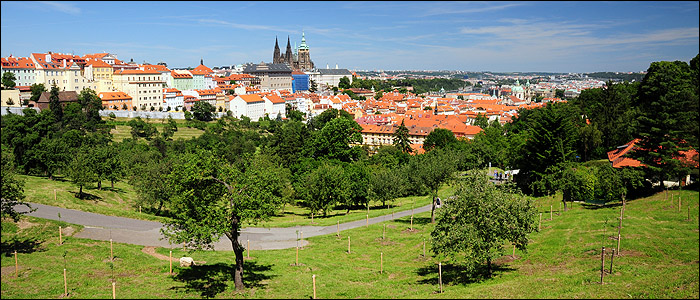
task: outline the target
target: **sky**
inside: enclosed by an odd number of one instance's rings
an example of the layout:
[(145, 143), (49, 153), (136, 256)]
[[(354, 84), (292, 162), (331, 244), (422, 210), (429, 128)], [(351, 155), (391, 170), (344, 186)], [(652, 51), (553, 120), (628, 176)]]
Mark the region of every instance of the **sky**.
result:
[(646, 71), (652, 61), (688, 61), (700, 52), (699, 1), (666, 2), (662, 1), (601, 2), (575, 1), (513, 2), (361, 1), (317, 2), (267, 1), (93, 1), (4, 1), (0, 1), (1, 55), (27, 57), (34, 53), (59, 52), (79, 55), (110, 52), (121, 60), (155, 64), (163, 61), (171, 68), (197, 67), (201, 58), (208, 67), (249, 63), (271, 62), (276, 36), (283, 54), (289, 37), (292, 46), (300, 44), (303, 31), (313, 61), (317, 68), (336, 67), (357, 70), (457, 70), (477, 72), (538, 72), (579, 73), (605, 71), (624, 72)]

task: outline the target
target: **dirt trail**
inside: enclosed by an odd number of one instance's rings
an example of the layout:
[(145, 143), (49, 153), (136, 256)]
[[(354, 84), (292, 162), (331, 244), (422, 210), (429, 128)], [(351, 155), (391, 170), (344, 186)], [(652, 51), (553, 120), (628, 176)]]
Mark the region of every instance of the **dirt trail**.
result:
[[(155, 250), (156, 247), (152, 246), (146, 246), (140, 250), (144, 253), (148, 254), (158, 259), (168, 261), (170, 257), (157, 253)], [(171, 260), (175, 261), (179, 261), (179, 258), (174, 258)]]

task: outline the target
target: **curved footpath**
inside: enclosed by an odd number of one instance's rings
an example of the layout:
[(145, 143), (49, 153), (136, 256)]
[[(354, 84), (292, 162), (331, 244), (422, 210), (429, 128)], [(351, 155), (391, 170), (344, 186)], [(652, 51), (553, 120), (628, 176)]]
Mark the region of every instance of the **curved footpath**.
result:
[[(147, 246), (168, 247), (182, 247), (182, 244), (171, 245), (159, 230), (165, 226), (160, 222), (146, 221), (121, 217), (110, 216), (40, 204), (30, 203), (31, 207), (38, 209), (26, 215), (59, 221), (58, 215), (60, 212), (61, 217), (60, 221), (85, 226), (83, 230), (73, 235), (77, 237), (98, 240), (119, 242)], [(304, 237), (332, 234), (337, 231), (337, 225), (329, 226), (298, 226), (286, 228), (269, 228), (251, 227), (242, 229), (239, 240), (244, 247), (249, 239), (251, 250), (265, 250), (294, 248), (297, 244), (297, 230), (302, 231)], [(410, 216), (413, 211), (408, 210), (369, 219), (369, 224), (374, 224), (389, 220)], [(226, 236), (222, 236), (220, 240), (214, 244), (214, 250), (232, 250), (231, 242)], [(339, 224), (340, 230), (345, 230), (365, 226), (367, 219)], [(413, 213), (418, 213), (430, 211), (431, 205), (414, 208)], [(17, 206), (17, 211), (24, 212), (29, 210), (24, 206)], [(300, 246), (307, 245), (308, 241), (301, 241)]]

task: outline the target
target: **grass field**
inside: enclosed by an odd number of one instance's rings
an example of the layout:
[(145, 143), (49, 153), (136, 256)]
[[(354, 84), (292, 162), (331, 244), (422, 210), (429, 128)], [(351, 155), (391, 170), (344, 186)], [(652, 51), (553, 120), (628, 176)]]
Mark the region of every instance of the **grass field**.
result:
[[(136, 193), (130, 185), (124, 182), (116, 182), (113, 189), (109, 182), (103, 182), (103, 189), (99, 190), (95, 187), (84, 187), (83, 192), (89, 194), (90, 200), (76, 198), (79, 188), (66, 179), (57, 175), (53, 181), (45, 177), (18, 175), (16, 176), (25, 181), (25, 193), (27, 202), (56, 206), (64, 208), (109, 215), (162, 222), (167, 219), (156, 215), (144, 206), (139, 214)], [(367, 209), (354, 209), (348, 212), (344, 209), (331, 210), (327, 216), (314, 216), (312, 225), (311, 215), (307, 208), (286, 204), (284, 213), (273, 217), (268, 221), (260, 223), (254, 226), (267, 227), (293, 227), (299, 225), (306, 225), (327, 226), (335, 224), (365, 219), (367, 215)], [(372, 202), (369, 213), (369, 218), (411, 209), (430, 204), (431, 196), (413, 196), (399, 198), (392, 202), (387, 202), (388, 207)], [(445, 186), (437, 192), (440, 197), (445, 198), (453, 193), (453, 188)]]
[[(67, 268), (68, 298), (108, 298), (112, 296), (112, 279), (116, 280), (116, 297), (124, 298), (312, 298), (312, 275), (316, 275), (316, 297), (324, 298), (695, 298), (699, 297), (698, 192), (681, 191), (682, 207), (678, 212), (678, 191), (671, 191), (667, 200), (662, 192), (651, 197), (627, 201), (622, 227), (621, 256), (615, 257), (612, 274), (607, 274), (600, 285), (601, 247), (615, 248), (620, 207), (616, 205), (602, 207), (577, 203), (569, 211), (558, 214), (559, 197), (536, 198), (542, 214), (541, 231), (531, 234), (527, 254), (517, 250), (513, 259), (510, 245), (505, 245), (505, 255), (496, 261), (496, 272), (489, 278), (464, 272), (456, 261), (442, 261), (443, 293), (439, 294), (437, 262), (430, 248), (429, 234), (433, 227), (429, 222), (430, 212), (415, 215), (414, 232), (408, 231), (409, 217), (344, 231), (339, 238), (333, 235), (308, 238), (309, 245), (299, 252), (299, 266), (295, 265), (296, 249), (253, 251), (245, 262), (244, 281), (248, 288), (239, 293), (234, 291), (232, 278), (233, 254), (229, 251), (184, 253), (181, 249), (173, 249), (173, 257), (178, 258), (185, 254), (206, 264), (190, 268), (180, 268), (176, 260), (173, 264), (175, 275), (168, 275), (169, 263), (144, 252), (143, 246), (114, 243), (115, 262), (110, 269), (110, 242), (65, 237), (63, 245), (58, 245), (57, 226), (77, 226), (25, 216), (18, 224), (2, 222), (2, 298), (64, 298), (63, 269)], [(19, 249), (19, 278), (15, 277), (14, 247)], [(167, 257), (171, 249), (157, 248), (155, 253)], [(427, 257), (421, 257), (424, 239), (427, 243)], [(380, 253), (383, 253), (383, 272), (379, 273)], [(383, 223), (387, 225), (386, 239), (382, 240)], [(610, 268), (610, 255), (606, 255), (605, 270)], [(349, 235), (352, 253), (347, 254)], [(549, 221), (550, 206), (555, 209)]]
[[(114, 124), (115, 128), (111, 130), (114, 142), (121, 142), (123, 139), (131, 137), (131, 127), (125, 124), (132, 118), (117, 118), (113, 121), (109, 121), (109, 118), (103, 117), (109, 124)], [(205, 131), (194, 128), (188, 128), (185, 124), (185, 120), (179, 119), (174, 119), (177, 124), (178, 131), (174, 133), (173, 138), (175, 140), (180, 139), (189, 139), (193, 137), (197, 137), (204, 133)], [(156, 126), (159, 132), (162, 132), (166, 120), (160, 119), (142, 119), (145, 121)]]

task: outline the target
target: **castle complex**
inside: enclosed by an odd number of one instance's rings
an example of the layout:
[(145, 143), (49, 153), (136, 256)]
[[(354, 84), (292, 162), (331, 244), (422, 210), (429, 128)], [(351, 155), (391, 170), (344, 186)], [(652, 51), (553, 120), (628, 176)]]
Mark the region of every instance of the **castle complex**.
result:
[(285, 54), (281, 53), (276, 37), (274, 52), (273, 55), (273, 64), (285, 63), (289, 65), (291, 69), (295, 70), (299, 70), (306, 71), (314, 69), (314, 63), (310, 60), (309, 48), (306, 43), (304, 33), (302, 33), (302, 37), (301, 44), (297, 49), (296, 45), (293, 52), (291, 47), (289, 38), (289, 36)]

